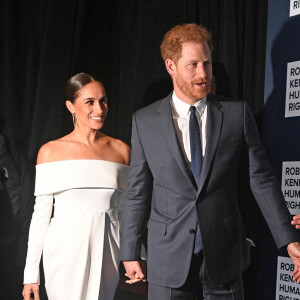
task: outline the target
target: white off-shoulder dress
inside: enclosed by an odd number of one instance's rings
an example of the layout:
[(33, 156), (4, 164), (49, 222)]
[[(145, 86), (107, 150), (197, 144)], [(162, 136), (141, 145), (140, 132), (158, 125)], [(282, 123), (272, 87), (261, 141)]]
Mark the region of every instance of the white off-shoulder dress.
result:
[(101, 160), (67, 160), (36, 165), (36, 180), (35, 191), (36, 201), (30, 227), (26, 264), (24, 274), (24, 283), (34, 283), (39, 282), (39, 265), (42, 252), (45, 277), (45, 285), (49, 300), (94, 300), (98, 299), (105, 300), (112, 300), (118, 283), (119, 276), (118, 271), (119, 261), (118, 257), (119, 249), (120, 222), (123, 194), (127, 187), (127, 181), (128, 167), (118, 163)]

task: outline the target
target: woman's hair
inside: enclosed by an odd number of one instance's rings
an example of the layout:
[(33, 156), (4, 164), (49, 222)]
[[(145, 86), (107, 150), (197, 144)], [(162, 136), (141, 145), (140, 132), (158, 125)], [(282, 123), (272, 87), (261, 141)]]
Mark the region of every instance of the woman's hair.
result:
[(193, 42), (200, 43), (207, 42), (207, 43), (211, 52), (213, 49), (211, 35), (206, 28), (200, 25), (192, 23), (193, 24), (188, 24), (178, 25), (173, 28), (166, 33), (160, 47), (162, 57), (163, 57), (164, 61), (169, 58), (176, 62), (179, 60), (182, 54), (182, 43), (187, 42)]
[(87, 84), (88, 84), (97, 80), (88, 74), (84, 73), (79, 73), (69, 78), (71, 79), (68, 79), (65, 85), (65, 99), (71, 101), (73, 104), (78, 95), (78, 91)]

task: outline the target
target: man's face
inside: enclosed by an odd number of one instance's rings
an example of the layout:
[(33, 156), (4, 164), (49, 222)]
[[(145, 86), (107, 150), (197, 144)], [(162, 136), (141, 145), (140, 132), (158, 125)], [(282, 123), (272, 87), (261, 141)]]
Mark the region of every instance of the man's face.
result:
[(186, 42), (182, 44), (182, 56), (176, 63), (169, 59), (170, 71), (167, 64), (167, 68), (172, 77), (175, 94), (182, 100), (192, 105), (193, 104), (206, 96), (209, 90), (212, 73), (211, 52), (206, 42), (202, 43), (190, 42)]

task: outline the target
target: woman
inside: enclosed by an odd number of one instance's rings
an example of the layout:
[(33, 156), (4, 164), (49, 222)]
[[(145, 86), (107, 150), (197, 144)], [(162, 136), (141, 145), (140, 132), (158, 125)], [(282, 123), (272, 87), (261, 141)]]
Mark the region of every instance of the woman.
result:
[(67, 100), (66, 105), (73, 117), (74, 129), (70, 134), (42, 146), (38, 154), (36, 170), (36, 183), (35, 190), (36, 202), (30, 228), (26, 264), (24, 274), (24, 284), (23, 295), (25, 300), (33, 299), (29, 294), (34, 293), (34, 300), (39, 299), (38, 293), (39, 285), (39, 264), (42, 251), (45, 276), (45, 285), (49, 300), (63, 300), (67, 299), (78, 300), (112, 300), (118, 283), (119, 222), (123, 193), (126, 188), (127, 172), (129, 161), (129, 147), (121, 141), (108, 136), (99, 131), (103, 126), (108, 110), (106, 93), (103, 85), (88, 74), (80, 73), (67, 80), (65, 91)]

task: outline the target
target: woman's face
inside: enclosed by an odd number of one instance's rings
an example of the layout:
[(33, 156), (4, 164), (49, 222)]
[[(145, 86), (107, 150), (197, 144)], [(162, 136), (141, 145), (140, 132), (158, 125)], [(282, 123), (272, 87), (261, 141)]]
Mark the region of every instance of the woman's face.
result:
[(103, 127), (104, 123), (108, 110), (107, 99), (105, 89), (101, 83), (95, 81), (85, 85), (79, 90), (76, 98), (73, 104), (67, 100), (67, 106), (71, 113), (75, 115), (76, 121), (76, 126), (82, 127), (83, 126), (92, 129), (100, 129)]

